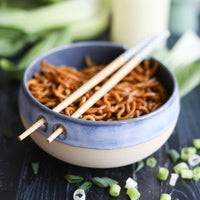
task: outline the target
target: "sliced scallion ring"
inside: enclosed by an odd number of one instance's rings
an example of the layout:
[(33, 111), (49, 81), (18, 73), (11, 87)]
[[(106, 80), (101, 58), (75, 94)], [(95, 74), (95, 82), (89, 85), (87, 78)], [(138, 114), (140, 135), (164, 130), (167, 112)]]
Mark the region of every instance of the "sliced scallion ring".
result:
[(109, 194), (114, 197), (115, 197), (119, 196), (121, 188), (118, 184), (112, 184), (110, 187)]
[(86, 198), (86, 197), (85, 193), (83, 189), (79, 189), (75, 190), (75, 192), (73, 194), (73, 200), (85, 200)]
[(191, 155), (188, 160), (189, 165), (191, 166), (195, 166), (199, 164), (200, 164), (200, 156), (196, 154), (192, 155)]
[(197, 138), (193, 140), (193, 144), (196, 149), (200, 149), (200, 138)]
[(175, 173), (171, 173), (170, 182), (169, 180), (169, 185), (174, 186), (175, 186), (177, 181), (179, 177), (179, 175)]
[(133, 188), (128, 188), (127, 192), (126, 193), (129, 197), (131, 200), (138, 200), (139, 199), (141, 194), (140, 193), (135, 187), (131, 187)]
[(181, 159), (187, 161), (191, 155), (197, 154), (196, 153), (196, 148), (194, 147), (186, 147), (182, 149), (181, 152)]
[(173, 163), (176, 163), (180, 157), (180, 155), (177, 150), (173, 149), (170, 149), (167, 153), (169, 157)]
[(174, 166), (174, 168), (173, 168), (175, 173), (180, 174), (181, 172), (181, 170), (185, 169), (189, 169), (188, 165), (186, 164), (188, 163), (182, 162)]
[(126, 181), (126, 183), (125, 188), (128, 189), (128, 188), (135, 187), (136, 188), (137, 186), (137, 182), (133, 180), (133, 179), (129, 177)]
[(157, 160), (153, 157), (151, 157), (146, 160), (146, 165), (149, 167), (154, 168), (156, 166), (157, 162)]
[(162, 181), (168, 180), (167, 179), (169, 174), (169, 170), (168, 169), (164, 167), (160, 167), (158, 173), (157, 178)]
[(199, 166), (195, 168), (194, 167), (193, 174), (193, 179), (194, 181), (198, 181), (200, 178), (200, 167)]
[(171, 196), (169, 194), (163, 193), (161, 196), (160, 200), (171, 200)]
[(193, 171), (189, 169), (185, 169), (181, 170), (181, 178), (184, 179), (192, 179), (193, 177)]

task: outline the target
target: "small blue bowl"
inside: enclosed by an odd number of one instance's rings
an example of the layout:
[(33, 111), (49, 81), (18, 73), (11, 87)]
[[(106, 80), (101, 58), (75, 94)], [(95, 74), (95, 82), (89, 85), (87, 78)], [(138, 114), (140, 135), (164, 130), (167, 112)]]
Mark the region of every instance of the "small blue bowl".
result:
[[(35, 72), (40, 72), (40, 66), (42, 59), (56, 66), (63, 65), (73, 66), (79, 69), (85, 67), (84, 62), (84, 58), (86, 55), (96, 62), (101, 63), (105, 61), (111, 61), (125, 51), (125, 47), (108, 42), (96, 42), (82, 42), (56, 48), (49, 51), (36, 58), (28, 67), (24, 74), (23, 80), (21, 86), (19, 96), (19, 108), (22, 121), (26, 129), (36, 122), (39, 118), (44, 117), (47, 121), (47, 126), (41, 126), (38, 130), (31, 134), (31, 137), (37, 145), (50, 154), (59, 159), (69, 163), (81, 166), (97, 168), (105, 168), (122, 166), (136, 162), (143, 159), (151, 154), (161, 147), (167, 140), (173, 131), (177, 121), (180, 109), (180, 101), (177, 83), (174, 76), (164, 65), (160, 63), (156, 75), (164, 85), (170, 97), (166, 103), (156, 110), (150, 113), (140, 117), (121, 121), (93, 121), (77, 119), (55, 112), (38, 102), (32, 95), (26, 86), (26, 82), (32, 77)], [(46, 139), (51, 135), (57, 125), (61, 125), (66, 129), (66, 134), (59, 136), (56, 140), (49, 144)], [(159, 62), (153, 59), (152, 62)]]

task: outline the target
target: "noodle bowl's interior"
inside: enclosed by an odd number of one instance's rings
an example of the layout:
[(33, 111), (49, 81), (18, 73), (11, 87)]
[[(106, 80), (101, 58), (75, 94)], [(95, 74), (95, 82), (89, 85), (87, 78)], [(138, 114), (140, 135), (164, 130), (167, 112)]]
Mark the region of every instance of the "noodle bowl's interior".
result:
[[(159, 63), (146, 60), (140, 65), (139, 65), (132, 71), (121, 81), (115, 86), (81, 116), (80, 119), (99, 121), (110, 121), (130, 119), (144, 115), (157, 109), (167, 101), (168, 95), (165, 89), (159, 80), (154, 76), (159, 65)], [(104, 64), (98, 65), (91, 61), (89, 57), (85, 57), (87, 67), (79, 71), (73, 67), (61, 66), (56, 67), (44, 61), (41, 64), (41, 73), (35, 73), (33, 78), (27, 81), (27, 86), (34, 97), (41, 103), (50, 108), (53, 108), (66, 98), (89, 79), (101, 70), (105, 66)], [(105, 80), (91, 90), (90, 90), (83, 96), (67, 107), (62, 113), (71, 116), (91, 95), (95, 93), (106, 80)]]

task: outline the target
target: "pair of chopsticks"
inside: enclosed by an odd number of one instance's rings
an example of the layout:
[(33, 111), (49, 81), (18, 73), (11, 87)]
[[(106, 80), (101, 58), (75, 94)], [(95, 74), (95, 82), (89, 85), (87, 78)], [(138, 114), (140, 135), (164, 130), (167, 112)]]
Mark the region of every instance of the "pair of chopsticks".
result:
[[(82, 105), (71, 117), (78, 118), (88, 109), (93, 105), (120, 81), (138, 65), (159, 43), (169, 37), (169, 32), (167, 30), (158, 35), (153, 35), (149, 36), (145, 39), (132, 48), (128, 50), (122, 54), (109, 64), (102, 70), (94, 76), (78, 89), (63, 101), (52, 110), (56, 112), (61, 112), (65, 108), (88, 91), (94, 87), (99, 83), (118, 69), (119, 69), (109, 80)], [(41, 118), (17, 138), (21, 141), (47, 122), (45, 118)], [(50, 143), (58, 136), (65, 131), (63, 127), (59, 126), (46, 140)], [(122, 67), (120, 66), (125, 65)]]

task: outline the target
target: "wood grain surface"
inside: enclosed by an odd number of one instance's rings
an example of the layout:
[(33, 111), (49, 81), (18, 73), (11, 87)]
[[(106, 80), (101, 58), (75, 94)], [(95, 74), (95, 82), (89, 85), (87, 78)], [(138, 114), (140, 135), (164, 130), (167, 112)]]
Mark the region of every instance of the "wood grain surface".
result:
[[(108, 189), (103, 189), (93, 186), (87, 194), (87, 200), (108, 200), (113, 199), (124, 200), (128, 199), (124, 185), (127, 178), (133, 176), (138, 183), (138, 188), (141, 193), (141, 200), (159, 200), (162, 193), (170, 193), (172, 196), (172, 200), (200, 200), (200, 181), (196, 182), (189, 180), (183, 180), (179, 179), (175, 187), (169, 186), (169, 179), (164, 182), (160, 182), (156, 177), (159, 166), (167, 167), (172, 172), (173, 165), (165, 153), (173, 147), (179, 151), (186, 146), (191, 146), (194, 138), (200, 137), (200, 85), (189, 94), (181, 100), (181, 113), (175, 131), (166, 144), (153, 155), (158, 161), (157, 167), (153, 169), (145, 167), (136, 174), (133, 173), (135, 169), (135, 164), (130, 165), (123, 167), (111, 169), (96, 169), (84, 168), (71, 165), (58, 160), (47, 154), (34, 144), (29, 137), (22, 142), (17, 141), (17, 136), (24, 130), (19, 116), (18, 107), (18, 95), (19, 83), (12, 81), (0, 70), (0, 200), (10, 200), (14, 199), (21, 200), (71, 200), (73, 192), (79, 184), (70, 184), (64, 179), (64, 175), (69, 174), (82, 175), (86, 180), (90, 180), (95, 176), (107, 176), (118, 181), (122, 188), (119, 198), (113, 198), (109, 196)], [(31, 162), (40, 161), (40, 167), (37, 175), (34, 175), (31, 166)], [(7, 139), (2, 133), (7, 130), (11, 130), (14, 136), (14, 139)]]

